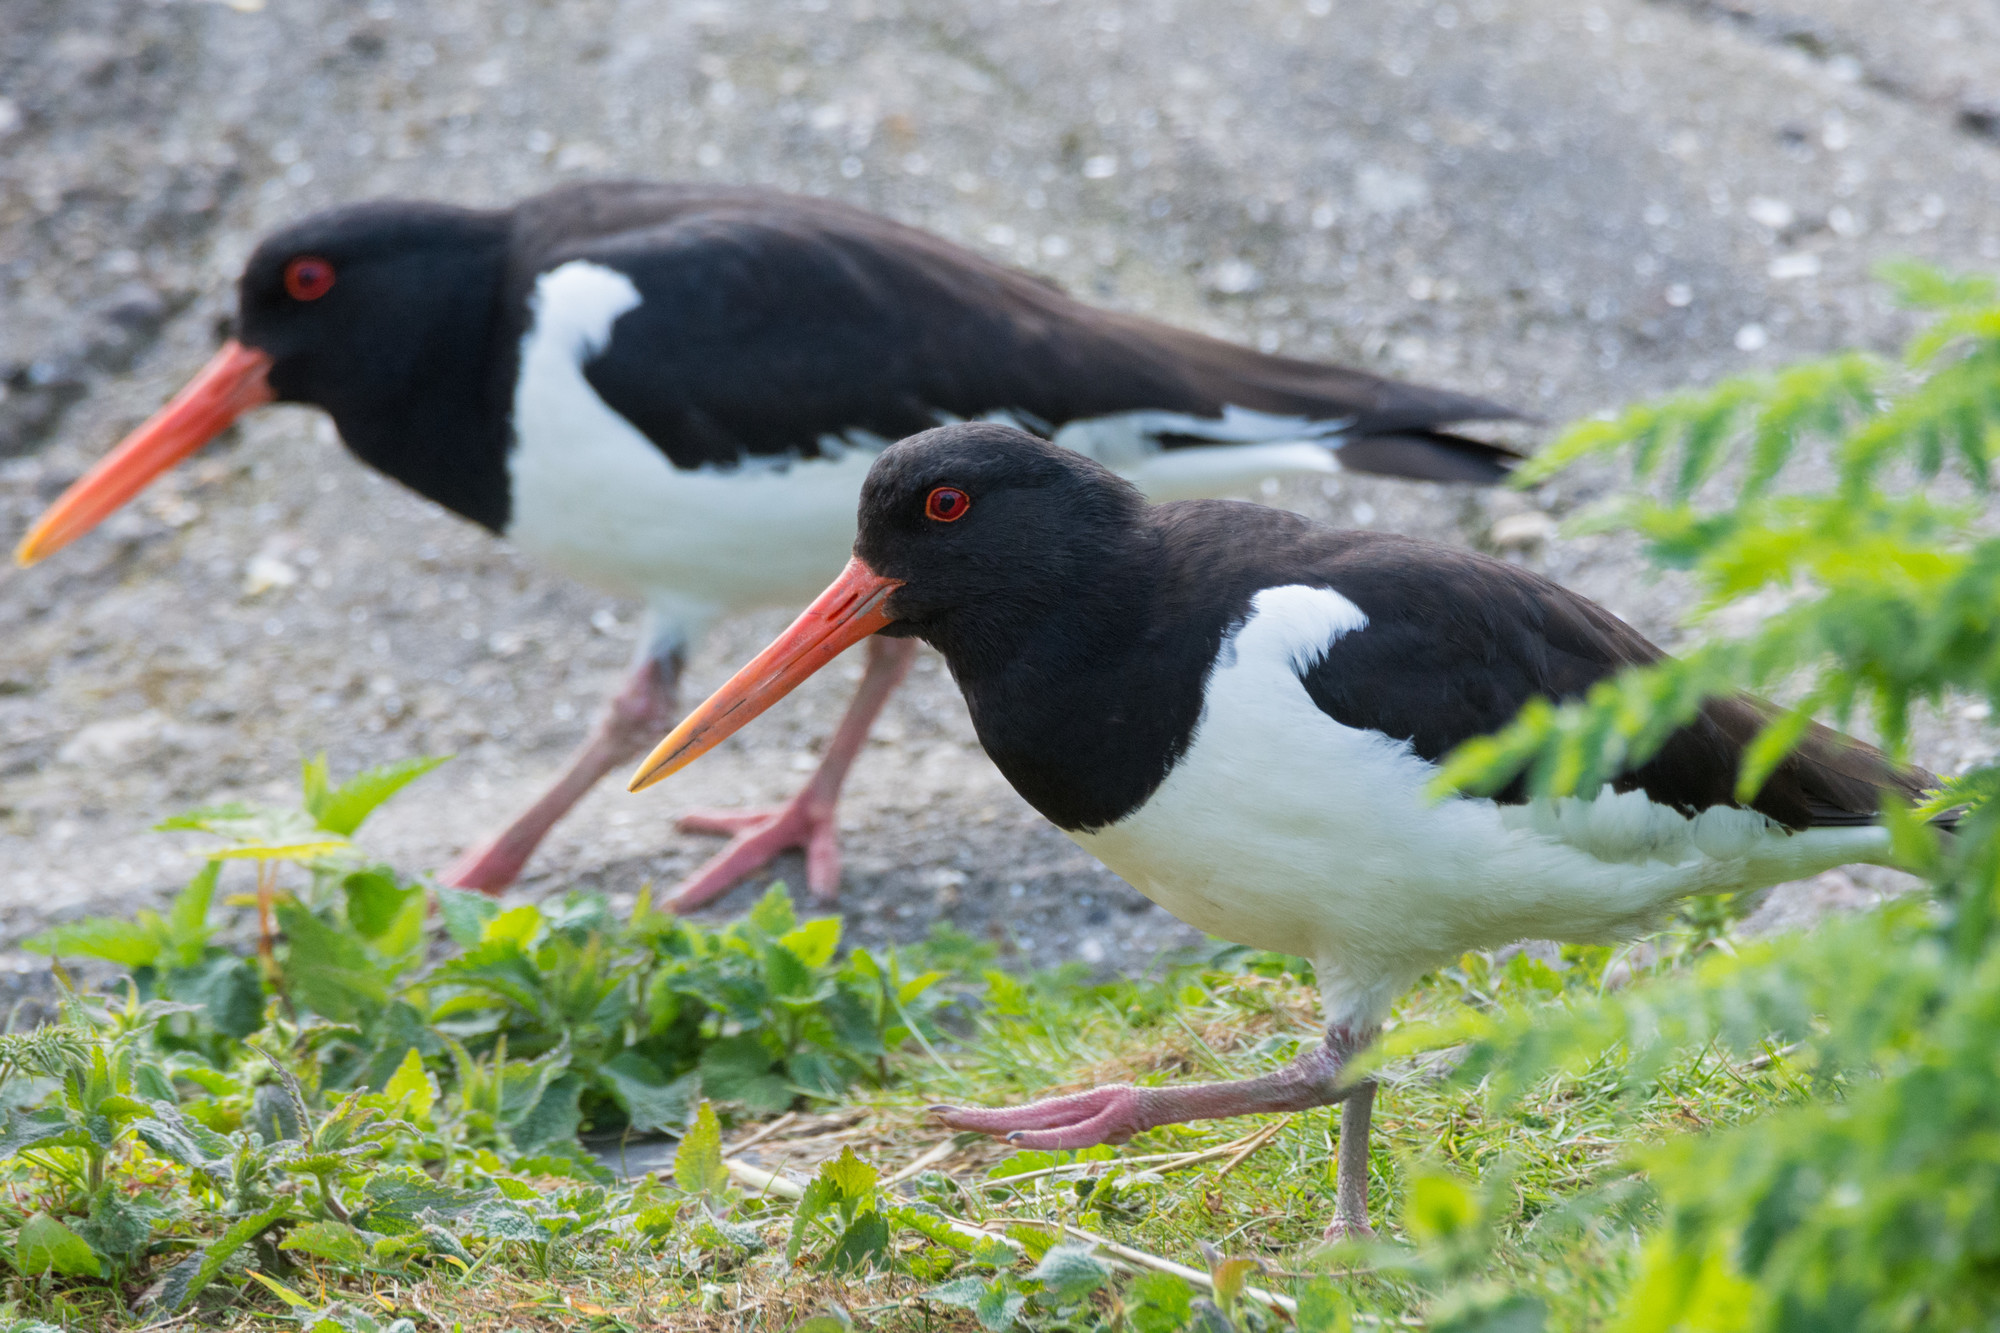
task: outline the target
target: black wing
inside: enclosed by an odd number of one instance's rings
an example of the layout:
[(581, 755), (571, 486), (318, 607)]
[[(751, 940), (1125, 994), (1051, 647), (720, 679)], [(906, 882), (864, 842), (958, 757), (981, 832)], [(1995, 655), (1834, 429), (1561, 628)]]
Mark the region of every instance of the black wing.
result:
[[(1339, 638), (1302, 680), (1315, 703), (1338, 722), (1408, 741), (1419, 756), (1437, 762), (1462, 742), (1500, 730), (1533, 697), (1570, 701), (1623, 668), (1661, 660), (1662, 651), (1611, 613), (1575, 593), (1519, 567), (1471, 552), (1400, 536), (1331, 530), (1277, 510), (1211, 501), (1157, 507), (1189, 586), (1226, 584), (1239, 618), (1259, 588), (1318, 580), (1353, 601), (1369, 618), (1365, 628)], [(1750, 806), (1788, 827), (1866, 823), (1876, 819), (1884, 791), (1916, 801), (1936, 780), (1922, 770), (1897, 768), (1875, 748), (1814, 723), (1799, 747), (1775, 771)], [(1764, 701), (1741, 695), (1709, 701), (1696, 721), (1676, 732), (1652, 759), (1613, 781), (1617, 790), (1643, 789), (1650, 798), (1689, 814), (1718, 805), (1738, 805), (1733, 792), (1744, 748), (1776, 710)], [(1498, 799), (1519, 803), (1527, 794), (1518, 779)]]
[[(1320, 421), (1351, 420), (1339, 456), (1353, 470), (1448, 480), (1496, 481), (1517, 457), (1509, 451), (1442, 430), (1454, 422), (1513, 418), (1508, 409), (1472, 397), (1397, 383), (1356, 371), (1265, 355), (1215, 339), (1083, 305), (1035, 278), (1004, 268), (938, 238), (835, 203), (761, 191), (637, 185), (590, 185), (556, 192), (521, 206), (518, 289), (557, 264), (582, 257), (617, 268), (637, 285), (643, 302), (618, 320), (610, 344), (584, 372), (598, 393), (682, 467), (736, 463), (751, 457), (818, 456), (827, 440), (856, 430), (892, 440), (952, 418), (973, 419), (1001, 410), (1050, 430), (1072, 421), (1138, 410), (1218, 418), (1227, 405)], [(1160, 439), (1162, 447), (1219, 442), (1194, 432)]]

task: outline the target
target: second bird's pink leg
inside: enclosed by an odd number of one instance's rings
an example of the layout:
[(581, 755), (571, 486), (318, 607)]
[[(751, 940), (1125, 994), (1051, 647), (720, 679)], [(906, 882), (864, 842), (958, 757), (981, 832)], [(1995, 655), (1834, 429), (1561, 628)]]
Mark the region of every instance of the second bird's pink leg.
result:
[(730, 834), (733, 840), (678, 887), (662, 906), (683, 913), (714, 899), (785, 851), (799, 846), (805, 849), (807, 887), (814, 900), (830, 903), (838, 894), (840, 862), (836, 808), (843, 781), (864, 745), (874, 721), (915, 660), (917, 640), (875, 636), (867, 639), (867, 664), (858, 690), (830, 741), (811, 780), (792, 800), (774, 810), (748, 811), (719, 810), (689, 812), (676, 822), (682, 831)]
[(546, 833), (607, 773), (644, 755), (671, 726), (677, 714), (676, 699), (681, 657), (677, 651), (659, 655), (649, 654), (640, 660), (555, 783), (493, 840), (465, 852), (437, 876), (442, 883), (497, 895), (515, 880)]

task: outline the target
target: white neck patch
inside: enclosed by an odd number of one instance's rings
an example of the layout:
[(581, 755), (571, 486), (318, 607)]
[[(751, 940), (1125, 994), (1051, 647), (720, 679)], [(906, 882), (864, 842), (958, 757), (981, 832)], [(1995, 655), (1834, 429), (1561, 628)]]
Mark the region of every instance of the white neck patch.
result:
[(573, 260), (539, 276), (529, 299), (531, 320), (522, 345), (523, 371), (532, 371), (531, 358), (564, 356), (575, 366), (600, 353), (609, 342), (613, 324), (623, 314), (641, 304), (642, 297), (628, 276), (613, 269), (585, 260)]
[[(1286, 585), (1261, 590), (1252, 597), (1250, 618), (1226, 641), (1238, 660), (1262, 662), (1282, 660), (1288, 663), (1293, 673), (1301, 677), (1319, 663), (1338, 639), (1369, 624), (1366, 614), (1348, 598), (1330, 588), (1301, 585)], [(1225, 669), (1219, 660), (1216, 670)]]

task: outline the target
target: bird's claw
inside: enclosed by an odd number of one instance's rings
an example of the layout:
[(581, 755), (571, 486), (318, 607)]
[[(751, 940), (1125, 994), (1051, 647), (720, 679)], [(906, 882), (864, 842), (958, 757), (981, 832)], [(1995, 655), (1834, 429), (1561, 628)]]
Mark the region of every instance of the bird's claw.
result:
[(1144, 1115), (1140, 1091), (1127, 1085), (1109, 1085), (1081, 1093), (1010, 1108), (965, 1108), (941, 1104), (927, 1109), (947, 1127), (996, 1135), (1017, 1146), (1036, 1149), (1071, 1149), (1124, 1142), (1152, 1125)]

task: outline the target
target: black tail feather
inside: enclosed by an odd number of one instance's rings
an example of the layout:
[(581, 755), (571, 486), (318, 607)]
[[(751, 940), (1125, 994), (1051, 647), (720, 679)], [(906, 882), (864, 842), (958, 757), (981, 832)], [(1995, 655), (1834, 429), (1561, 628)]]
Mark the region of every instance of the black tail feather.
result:
[(1425, 481), (1494, 484), (1504, 481), (1523, 456), (1510, 448), (1443, 431), (1413, 431), (1390, 434), (1368, 435), (1342, 443), (1336, 455), (1344, 469), (1361, 473)]

